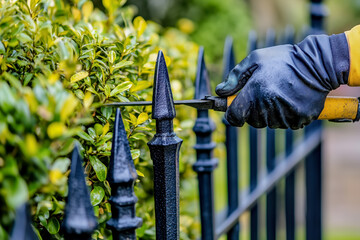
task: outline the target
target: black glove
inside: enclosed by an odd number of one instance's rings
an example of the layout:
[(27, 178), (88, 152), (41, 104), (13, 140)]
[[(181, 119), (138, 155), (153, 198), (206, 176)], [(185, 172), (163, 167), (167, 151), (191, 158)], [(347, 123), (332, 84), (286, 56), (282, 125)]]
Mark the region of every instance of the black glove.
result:
[(340, 84), (347, 84), (349, 72), (349, 52), (345, 34), (328, 36), (324, 35), (314, 35), (308, 37), (300, 43), (295, 45), (283, 45), (256, 50), (251, 53), (231, 71), (226, 81), (217, 86), (216, 93), (223, 97), (235, 94), (242, 89), (227, 110), (225, 117), (232, 126), (242, 126), (246, 122), (254, 127), (260, 128), (268, 126), (272, 128), (289, 128), (296, 129), (301, 128), (318, 118), (324, 106), (325, 99), (329, 91), (338, 88)]

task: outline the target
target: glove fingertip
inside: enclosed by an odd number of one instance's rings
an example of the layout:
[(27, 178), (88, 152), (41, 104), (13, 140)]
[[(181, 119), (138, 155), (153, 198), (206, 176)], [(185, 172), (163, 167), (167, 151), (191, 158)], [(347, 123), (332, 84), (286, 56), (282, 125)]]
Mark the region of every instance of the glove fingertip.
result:
[(225, 114), (225, 118), (229, 123), (232, 126), (238, 127), (242, 127), (244, 125), (245, 121), (241, 118), (236, 117), (236, 115), (233, 115), (231, 111), (227, 110)]
[(233, 95), (235, 93), (240, 89), (238, 85), (238, 81), (239, 81), (233, 70), (229, 75), (226, 81), (221, 83), (216, 87), (215, 91), (218, 96), (226, 97), (227, 96)]

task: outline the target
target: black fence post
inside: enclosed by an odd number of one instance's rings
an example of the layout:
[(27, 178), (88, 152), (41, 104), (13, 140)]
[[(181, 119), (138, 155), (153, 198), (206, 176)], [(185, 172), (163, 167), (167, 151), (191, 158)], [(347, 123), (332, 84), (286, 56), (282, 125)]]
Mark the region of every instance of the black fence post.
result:
[[(286, 239), (289, 240), (294, 240), (295, 238), (295, 171), (291, 171), (286, 177), (285, 180), (285, 207), (286, 229)], [(288, 156), (292, 153), (293, 147), (293, 132), (291, 129), (287, 129), (286, 132), (286, 156)]]
[(312, 35), (314, 33), (324, 33), (325, 26), (324, 25), (324, 18), (328, 15), (328, 11), (326, 7), (323, 3), (323, 0), (311, 0), (310, 3), (310, 17), (311, 31)]
[(155, 215), (156, 219), (156, 238), (172, 240), (179, 239), (179, 168), (178, 164), (179, 160), (179, 151), (182, 141), (181, 139), (177, 137), (173, 130), (173, 119), (176, 115), (173, 100), (168, 73), (163, 53), (159, 51), (156, 64), (153, 89), (152, 118), (156, 120), (156, 133), (154, 137), (148, 144), (153, 162), (154, 174)]
[[(258, 146), (258, 133), (259, 131), (255, 128), (249, 126), (250, 157), (250, 193), (257, 187), (258, 181), (258, 154), (260, 154), (260, 149)], [(258, 232), (259, 228), (259, 221), (258, 217), (259, 213), (259, 209), (258, 204), (254, 204), (250, 211), (250, 240), (258, 240), (259, 238)], [(249, 53), (257, 48), (257, 36), (255, 31), (249, 32)]]
[(68, 181), (68, 195), (66, 203), (65, 210), (64, 219), (62, 225), (65, 236), (65, 239), (72, 240), (86, 240), (91, 239), (91, 235), (97, 227), (97, 221), (90, 201), (90, 197), (87, 185), (86, 186), (85, 179), (84, 169), (82, 166), (82, 159), (79, 153), (78, 147), (76, 146), (73, 151), (72, 155), (71, 170)]
[(137, 177), (136, 171), (131, 154), (129, 144), (121, 115), (120, 109), (117, 109), (115, 119), (111, 155), (110, 161), (108, 169), (108, 174), (107, 178), (110, 184), (111, 190), (111, 196), (109, 200), (111, 207), (112, 217), (106, 224), (111, 228), (114, 240), (136, 240), (136, 234), (135, 232), (136, 228), (140, 227), (143, 220), (135, 215), (135, 205), (137, 201), (137, 197), (135, 196), (133, 187)]
[[(226, 127), (226, 139), (227, 163), (227, 170), (228, 202), (228, 217), (238, 206), (239, 202), (238, 165), (238, 130), (236, 127), (232, 127), (224, 117), (223, 122)], [(223, 60), (224, 64), (223, 81), (226, 81), (227, 76), (230, 72), (235, 66), (235, 57), (233, 49), (233, 40), (231, 37), (227, 37), (225, 43)], [(227, 234), (227, 239), (232, 240), (239, 239), (240, 228), (240, 224), (238, 222)]]
[[(267, 199), (266, 204), (266, 230), (267, 240), (276, 240), (277, 212), (277, 188), (275, 187), (268, 192), (266, 199)], [(273, 171), (276, 165), (275, 158), (276, 155), (275, 150), (275, 130), (273, 129), (267, 128), (266, 147), (266, 162), (267, 172), (270, 173)], [(266, 36), (266, 47), (270, 47), (275, 45), (275, 31), (272, 29), (268, 29)]]
[(38, 240), (38, 238), (34, 232), (32, 228), (31, 221), (32, 223), (30, 212), (30, 208), (28, 204), (24, 202), (24, 204), (17, 208), (16, 213), (14, 225), (10, 235), (10, 240)]
[[(305, 159), (305, 173), (306, 195), (306, 239), (322, 239), (322, 154), (321, 150), (322, 146), (321, 141), (316, 147)], [(321, 129), (321, 123), (322, 122), (318, 121), (305, 128), (305, 137), (309, 135), (313, 132)]]
[[(198, 175), (199, 188), (200, 204), (201, 226), (202, 238), (204, 240), (215, 240), (215, 214), (214, 209), (213, 178), (213, 171), (217, 165), (217, 159), (213, 159), (212, 152), (216, 145), (211, 138), (212, 133), (215, 129), (215, 125), (209, 117), (208, 110), (197, 110), (198, 115), (193, 130), (196, 135), (196, 144), (194, 147), (197, 153), (197, 160), (193, 167), (194, 171), (196, 171)], [(207, 95), (211, 95), (210, 85), (204, 58), (204, 50), (202, 46), (199, 51), (198, 58), (197, 73), (195, 85), (195, 99), (202, 99)]]
[[(295, 171), (291, 171), (285, 178), (285, 208), (286, 230), (286, 240), (295, 240)], [(287, 128), (285, 135), (285, 145), (286, 143), (285, 150), (286, 156), (288, 156), (292, 153), (293, 149), (293, 130)], [(284, 43), (293, 44), (295, 36), (294, 28), (290, 26), (286, 26), (285, 32)]]
[[(306, 239), (322, 239), (322, 146), (321, 141), (312, 152), (305, 158), (305, 173), (306, 195)], [(324, 33), (324, 19), (327, 15), (327, 10), (322, 0), (312, 0), (310, 4), (310, 10), (311, 26), (310, 33)], [(305, 137), (315, 131), (322, 131), (322, 121), (316, 121), (305, 128)]]

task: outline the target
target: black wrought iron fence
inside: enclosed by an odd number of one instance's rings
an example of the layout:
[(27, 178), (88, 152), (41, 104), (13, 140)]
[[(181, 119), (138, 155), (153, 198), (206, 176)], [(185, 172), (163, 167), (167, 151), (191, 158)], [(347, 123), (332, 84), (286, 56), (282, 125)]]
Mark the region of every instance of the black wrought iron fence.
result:
[[(295, 239), (296, 232), (295, 209), (295, 200), (302, 196), (296, 196), (295, 183), (298, 165), (303, 161), (305, 166), (306, 224), (306, 239), (317, 240), (322, 239), (321, 204), (322, 199), (321, 191), (322, 166), (321, 155), (322, 131), (321, 122), (317, 121), (305, 128), (301, 137), (295, 138), (292, 130), (280, 131), (267, 128), (265, 132), (249, 127), (249, 185), (244, 194), (239, 192), (238, 175), (238, 163), (247, 159), (238, 159), (238, 129), (230, 126), (224, 118), (226, 129), (227, 175), (227, 204), (226, 213), (216, 215), (214, 208), (214, 189), (213, 172), (219, 163), (211, 153), (216, 146), (210, 137), (215, 128), (207, 110), (198, 110), (198, 116), (193, 129), (196, 135), (196, 148), (197, 160), (193, 167), (198, 175), (201, 222), (201, 238), (212, 240), (226, 234), (228, 239), (239, 239), (241, 227), (238, 219), (246, 212), (250, 212), (250, 239), (255, 240), (260, 239), (259, 216), (261, 208), (259, 198), (266, 195), (266, 240), (276, 239), (279, 207), (285, 207), (286, 229), (286, 240)], [(153, 90), (152, 118), (156, 120), (156, 133), (153, 139), (148, 143), (154, 168), (154, 189), (156, 228), (156, 239), (179, 239), (179, 151), (182, 140), (177, 137), (173, 130), (173, 120), (176, 115), (166, 64), (163, 54), (159, 52), (156, 66)], [(141, 226), (142, 220), (135, 216), (135, 204), (137, 199), (132, 188), (137, 177), (121, 115), (119, 108), (116, 113), (115, 124), (108, 178), (112, 191), (110, 200), (112, 211), (112, 217), (107, 224), (112, 231), (114, 240), (127, 239), (136, 239), (135, 229)], [(97, 225), (86, 184), (82, 160), (76, 147), (72, 156), (71, 172), (68, 180), (69, 190), (62, 229), (66, 239), (90, 239)], [(11, 236), (12, 240), (37, 239), (32, 230), (28, 207), (24, 205), (18, 211)], [(211, 93), (204, 57), (204, 49), (200, 47), (195, 89), (195, 98), (200, 100)], [(313, 0), (311, 4), (311, 27), (308, 33), (321, 32), (323, 28), (323, 21), (326, 11), (320, 0)], [(231, 38), (228, 38), (225, 43), (224, 58), (224, 78), (236, 64)], [(259, 172), (260, 158), (262, 149), (259, 140), (264, 132), (266, 136), (266, 174), (260, 178)], [(276, 136), (280, 134), (285, 134), (285, 152), (280, 154), (276, 152)], [(283, 43), (294, 43), (294, 33), (292, 28), (287, 28)], [(275, 31), (268, 31), (265, 47), (275, 45)], [(254, 32), (249, 34), (249, 50), (256, 49), (258, 41)], [(285, 178), (285, 195), (278, 193), (278, 182)], [(278, 197), (284, 197), (285, 206), (277, 206)]]

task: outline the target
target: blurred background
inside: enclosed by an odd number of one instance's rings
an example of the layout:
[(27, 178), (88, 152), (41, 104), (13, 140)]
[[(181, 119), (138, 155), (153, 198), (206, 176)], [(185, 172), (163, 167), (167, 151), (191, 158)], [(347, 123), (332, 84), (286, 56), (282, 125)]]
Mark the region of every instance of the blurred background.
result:
[[(191, 40), (205, 47), (206, 60), (213, 88), (222, 80), (222, 57), (225, 38), (229, 35), (233, 37), (236, 54), (238, 62), (247, 55), (247, 38), (250, 30), (255, 30), (258, 34), (261, 43), (265, 36), (267, 29), (273, 28), (279, 37), (287, 26), (293, 26), (297, 34), (296, 41), (301, 41), (305, 26), (309, 23), (308, 0), (169, 0), (153, 0), (149, 1), (137, 0), (128, 0), (127, 5), (136, 5), (134, 9), (138, 15), (167, 27), (175, 27), (190, 36)], [(325, 123), (324, 140), (324, 198), (323, 220), (324, 226), (324, 239), (339, 239), (343, 240), (360, 239), (360, 191), (359, 187), (360, 177), (360, 150), (358, 146), (360, 142), (360, 125), (356, 123)], [(329, 10), (329, 15), (326, 21), (326, 29), (329, 34), (341, 33), (360, 23), (360, 0), (326, 0), (325, 3)], [(225, 167), (220, 161), (220, 166), (215, 172), (216, 192), (216, 202), (216, 209), (222, 209), (226, 202)], [(360, 88), (350, 88), (345, 86), (330, 94), (335, 95), (360, 96)], [(241, 163), (241, 186), (246, 186), (248, 179), (248, 165)], [(248, 153), (246, 152), (247, 128), (239, 130), (243, 133), (241, 139), (243, 149), (241, 158), (246, 158)], [(247, 235), (247, 216), (243, 216), (243, 234)], [(300, 210), (303, 206), (303, 199), (299, 198), (296, 203)], [(301, 226), (304, 215), (300, 216), (301, 211), (299, 211), (298, 221)], [(304, 239), (304, 233), (301, 229), (298, 233), (299, 239)], [(297, 190), (301, 197), (302, 189), (301, 183)], [(195, 180), (193, 188), (197, 190), (197, 184)], [(280, 233), (280, 238), (284, 236), (284, 232)], [(216, 142), (220, 142), (224, 139), (220, 138)], [(302, 173), (297, 176), (302, 179)]]

